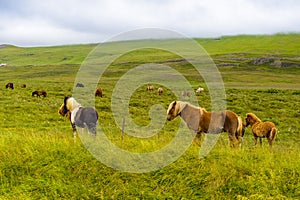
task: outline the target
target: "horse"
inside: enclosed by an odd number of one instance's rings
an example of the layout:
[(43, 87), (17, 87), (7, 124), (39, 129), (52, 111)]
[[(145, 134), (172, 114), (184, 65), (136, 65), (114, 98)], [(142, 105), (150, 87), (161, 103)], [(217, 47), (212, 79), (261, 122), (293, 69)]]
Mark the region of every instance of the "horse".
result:
[(76, 87), (83, 87), (85, 86), (81, 83), (78, 83), (77, 82)]
[(9, 89), (14, 89), (14, 87), (13, 83), (10, 82), (6, 84), (6, 89), (11, 88)]
[(204, 92), (204, 88), (200, 87), (198, 87), (196, 91), (196, 93), (199, 93)]
[(32, 96), (36, 96), (35, 95), (38, 97), (42, 96), (45, 97), (47, 96), (47, 92), (43, 90), (37, 90), (33, 92), (32, 91)]
[(148, 86), (147, 86), (146, 90), (149, 91), (153, 91), (154, 90), (154, 86), (150, 85)]
[(260, 141), (260, 145), (262, 146), (262, 138), (267, 138), (270, 148), (271, 148), (274, 141), (275, 137), (277, 133), (277, 130), (274, 123), (272, 122), (262, 122), (255, 114), (251, 113), (247, 113), (246, 116), (246, 122), (245, 126), (247, 127), (249, 124), (252, 128), (252, 132), (255, 140), (255, 145), (257, 144), (257, 140), (259, 137)]
[(26, 88), (26, 84), (21, 84), (21, 88)]
[(167, 120), (170, 121), (179, 116), (185, 121), (189, 129), (195, 132), (198, 138), (200, 134), (205, 133), (214, 134), (218, 134), (222, 132), (227, 132), (230, 142), (230, 146), (235, 147), (241, 144), (243, 135), (243, 125), (242, 118), (235, 113), (229, 110), (222, 111), (216, 112), (209, 112), (204, 109), (206, 108), (197, 107), (187, 102), (179, 101), (174, 101), (170, 103), (167, 112)]
[(82, 107), (80, 103), (79, 103), (72, 97), (65, 97), (63, 103), (59, 109), (58, 112), (60, 115), (65, 116), (70, 120), (73, 131), (74, 140), (76, 140), (76, 135), (77, 131), (76, 127), (85, 128), (95, 136), (96, 136), (96, 127), (98, 120), (98, 113), (95, 108), (89, 107)]
[(96, 98), (97, 96), (102, 98), (102, 88), (97, 88), (94, 95), (95, 95)]
[(190, 92), (184, 91), (182, 93), (183, 98), (184, 97), (190, 97)]
[(158, 95), (161, 95), (163, 92), (163, 88), (159, 87), (158, 90)]

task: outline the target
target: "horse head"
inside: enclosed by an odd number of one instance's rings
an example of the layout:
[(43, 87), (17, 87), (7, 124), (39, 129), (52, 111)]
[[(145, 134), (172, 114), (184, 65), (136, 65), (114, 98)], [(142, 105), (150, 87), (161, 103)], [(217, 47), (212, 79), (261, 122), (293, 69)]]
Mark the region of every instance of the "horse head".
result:
[(58, 113), (62, 115), (63, 116), (65, 116), (69, 113), (67, 112), (71, 112), (76, 108), (81, 107), (81, 103), (80, 105), (73, 97), (65, 97), (64, 100), (63, 104), (61, 106), (58, 111)]
[(178, 116), (185, 107), (187, 104), (186, 102), (178, 101), (172, 101), (174, 102), (170, 103), (167, 111), (167, 120), (171, 121), (172, 120)]
[(254, 123), (262, 121), (254, 114), (252, 113), (247, 113), (246, 116), (246, 120), (245, 118), (246, 123), (245, 126), (248, 127), (246, 126), (250, 125), (252, 126)]

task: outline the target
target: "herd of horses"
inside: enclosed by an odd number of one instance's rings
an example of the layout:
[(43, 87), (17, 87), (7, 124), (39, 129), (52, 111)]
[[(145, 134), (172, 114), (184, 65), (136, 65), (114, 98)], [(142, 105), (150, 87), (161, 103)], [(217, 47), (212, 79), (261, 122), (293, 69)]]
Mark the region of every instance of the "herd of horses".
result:
[[(36, 90), (32, 92), (32, 96), (41, 97), (41, 96), (45, 97), (47, 96), (47, 92), (44, 90)], [(103, 97), (102, 92), (102, 87), (101, 89), (100, 87), (96, 89), (95, 93), (95, 97)], [(7, 88), (5, 89), (12, 89), (13, 91), (14, 87), (14, 84), (12, 82), (8, 82), (10, 83), (7, 83), (5, 87)], [(77, 83), (76, 87), (84, 87), (84, 85), (80, 83)], [(25, 88), (28, 86), (25, 84), (21, 84), (20, 86), (21, 88)]]
[[(39, 97), (41, 96), (45, 97), (47, 96), (47, 92), (44, 90), (36, 90), (32, 92), (32, 96), (35, 96)], [(12, 89), (13, 91), (14, 87), (14, 84), (12, 82), (8, 82), (10, 83), (7, 83), (5, 87), (7, 88), (5, 89)], [(20, 86), (21, 88), (25, 88), (28, 86), (25, 84), (21, 84)]]
[[(196, 138), (201, 137), (203, 133), (208, 134), (219, 134), (224, 131), (228, 133), (229, 142), (231, 147), (236, 147), (240, 146), (245, 132), (245, 128), (250, 125), (252, 127), (252, 131), (255, 141), (255, 146), (257, 143), (257, 139), (260, 138), (260, 146), (262, 143), (262, 138), (267, 138), (270, 147), (272, 147), (277, 131), (274, 123), (270, 122), (262, 122), (255, 114), (251, 113), (246, 114), (245, 123), (239, 115), (230, 110), (215, 112), (208, 112), (205, 108), (197, 107), (187, 102), (181, 101), (174, 101), (169, 104), (167, 111), (167, 120), (170, 121), (179, 116), (183, 119), (190, 130), (195, 133)], [(96, 127), (98, 120), (98, 113), (96, 109), (91, 107), (84, 107), (72, 97), (65, 97), (63, 102), (58, 111), (59, 114), (69, 119), (73, 130), (74, 139), (76, 139), (76, 127), (85, 128), (95, 136), (96, 134)], [(154, 86), (147, 86), (146, 90), (150, 91), (154, 90)], [(95, 95), (99, 93), (100, 91), (96, 91)], [(158, 94), (161, 95), (161, 94), (158, 89)], [(101, 91), (101, 95), (102, 97), (102, 89)]]
[[(260, 143), (262, 146), (262, 138), (267, 138), (270, 147), (272, 147), (277, 131), (274, 123), (270, 122), (262, 122), (255, 114), (251, 113), (246, 114), (245, 121), (239, 116), (237, 114), (230, 110), (215, 112), (208, 112), (205, 108), (197, 107), (187, 102), (179, 101), (174, 101), (169, 104), (167, 112), (167, 120), (171, 121), (172, 120), (179, 116), (183, 119), (190, 130), (195, 133), (196, 138), (201, 137), (203, 133), (208, 134), (218, 134), (222, 132), (227, 132), (229, 140), (230, 146), (235, 147), (240, 146), (247, 126), (251, 126), (252, 131), (255, 141), (255, 146), (259, 137)], [(58, 111), (60, 115), (68, 118), (71, 124), (73, 130), (74, 140), (76, 137), (77, 127), (83, 128), (87, 128), (90, 133), (96, 136), (96, 127), (98, 119), (98, 114), (95, 108), (88, 107), (84, 107), (72, 97), (65, 97), (63, 103)], [(40, 97), (41, 96), (46, 97), (48, 93), (44, 90), (37, 90), (32, 92), (32, 96)], [(102, 88), (98, 87), (94, 93), (95, 97), (103, 97), (103, 93)], [(5, 85), (6, 89), (14, 89), (14, 84), (10, 82)], [(150, 85), (146, 87), (146, 91), (154, 91), (154, 86)], [(163, 94), (163, 88), (159, 87), (157, 90), (159, 96)], [(203, 88), (199, 87), (196, 91), (196, 93), (203, 92)], [(84, 87), (82, 83), (77, 83), (76, 87)], [(190, 96), (188, 92), (183, 92), (182, 96)], [(26, 88), (26, 84), (21, 84), (21, 88)]]

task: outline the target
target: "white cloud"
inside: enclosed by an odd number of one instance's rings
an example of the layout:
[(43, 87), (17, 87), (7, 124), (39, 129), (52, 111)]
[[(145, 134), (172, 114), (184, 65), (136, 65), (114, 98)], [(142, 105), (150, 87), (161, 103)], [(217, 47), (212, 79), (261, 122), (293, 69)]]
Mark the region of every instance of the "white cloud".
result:
[(223, 35), (246, 34), (270, 34), (280, 32), (300, 32), (300, 2), (296, 0), (229, 0), (225, 1), (221, 0), (188, 0), (184, 1), (178, 0), (168, 0), (164, 1), (156, 0), (90, 0), (83, 1), (79, 0), (55, 0), (47, 1), (29, 0), (25, 1), (15, 0), (0, 1), (0, 43), (9, 43), (22, 46), (41, 45), (51, 45), (96, 42), (101, 42), (119, 33), (133, 29), (152, 27), (171, 29), (191, 37), (214, 37)]

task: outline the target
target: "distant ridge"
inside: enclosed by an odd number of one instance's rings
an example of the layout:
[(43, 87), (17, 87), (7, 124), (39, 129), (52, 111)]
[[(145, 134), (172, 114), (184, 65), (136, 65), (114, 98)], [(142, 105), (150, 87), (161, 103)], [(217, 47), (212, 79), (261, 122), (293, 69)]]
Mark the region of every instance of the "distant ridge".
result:
[(16, 46), (8, 44), (0, 44), (0, 49), (8, 47), (16, 47)]

